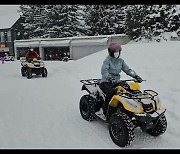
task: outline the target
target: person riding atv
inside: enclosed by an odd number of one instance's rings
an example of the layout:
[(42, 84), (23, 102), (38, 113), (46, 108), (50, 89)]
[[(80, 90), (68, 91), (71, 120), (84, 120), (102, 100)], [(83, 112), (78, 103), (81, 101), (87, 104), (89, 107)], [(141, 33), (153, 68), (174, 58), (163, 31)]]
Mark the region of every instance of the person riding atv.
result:
[(106, 117), (106, 115), (107, 107), (110, 100), (115, 93), (116, 82), (120, 79), (120, 77), (119, 73), (122, 71), (126, 73), (128, 75), (134, 78), (139, 82), (141, 83), (142, 82), (142, 78), (136, 74), (137, 73), (128, 67), (128, 66), (120, 56), (122, 49), (120, 45), (116, 43), (110, 43), (108, 47), (108, 54), (109, 54), (104, 61), (102, 66), (101, 69), (102, 78), (101, 82), (99, 86), (101, 89), (106, 95), (105, 105), (104, 103), (103, 106), (103, 110)]
[[(144, 80), (140, 77), (132, 70), (126, 65), (123, 59), (119, 58), (121, 47), (116, 44), (111, 44), (109, 47), (109, 55), (103, 63), (101, 71), (102, 75), (102, 79), (96, 79), (80, 80), (81, 83), (83, 83), (81, 90), (84, 90), (88, 92), (88, 94), (83, 95), (80, 100), (79, 105), (80, 113), (83, 119), (88, 121), (92, 121), (95, 119), (100, 119), (108, 123), (108, 127), (110, 136), (113, 142), (117, 145), (121, 147), (125, 147), (131, 144), (135, 137), (135, 128), (140, 127), (143, 131), (152, 136), (157, 136), (161, 135), (166, 131), (167, 127), (167, 121), (165, 115), (166, 108), (165, 110), (162, 106), (162, 104), (157, 92), (153, 90), (149, 89), (143, 90), (140, 89), (140, 83)], [(134, 79), (126, 80), (121, 80), (119, 73), (123, 71)], [(116, 48), (118, 52), (115, 52), (114, 48)], [(113, 50), (110, 49), (113, 47)]]
[(40, 57), (36, 51), (32, 48), (30, 48), (27, 52), (25, 56), (27, 61), (29, 62), (33, 60), (35, 58), (40, 59)]
[(48, 73), (44, 63), (41, 59), (39, 55), (38, 56), (37, 52), (34, 51), (32, 47), (26, 54), (26, 58), (25, 60), (21, 59), (21, 74), (24, 78), (25, 75), (28, 79), (31, 79), (33, 74), (40, 75), (42, 75), (42, 77), (47, 77), (47, 75)]

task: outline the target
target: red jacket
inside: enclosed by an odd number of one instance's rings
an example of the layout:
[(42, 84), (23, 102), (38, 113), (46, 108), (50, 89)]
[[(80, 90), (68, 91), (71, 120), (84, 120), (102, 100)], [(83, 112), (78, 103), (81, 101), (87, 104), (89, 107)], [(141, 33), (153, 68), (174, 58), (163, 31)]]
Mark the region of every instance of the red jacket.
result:
[(36, 53), (38, 52), (32, 51), (28, 51), (26, 54), (26, 59), (34, 60), (32, 59), (34, 58), (38, 58), (40, 56)]

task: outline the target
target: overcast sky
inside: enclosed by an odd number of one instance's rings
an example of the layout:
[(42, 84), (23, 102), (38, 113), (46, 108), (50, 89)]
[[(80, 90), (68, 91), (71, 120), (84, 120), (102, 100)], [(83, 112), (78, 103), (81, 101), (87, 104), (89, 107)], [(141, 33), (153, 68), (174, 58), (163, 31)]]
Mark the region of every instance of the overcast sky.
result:
[(19, 5), (6, 5), (0, 4), (0, 15), (9, 14), (14, 13), (18, 13), (17, 10)]

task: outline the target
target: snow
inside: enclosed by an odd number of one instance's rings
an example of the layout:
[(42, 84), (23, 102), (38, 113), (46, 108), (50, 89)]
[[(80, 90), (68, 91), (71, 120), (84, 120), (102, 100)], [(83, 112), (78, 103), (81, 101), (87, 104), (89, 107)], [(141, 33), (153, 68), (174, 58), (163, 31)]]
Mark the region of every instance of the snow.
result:
[(41, 41), (40, 44), (42, 46), (69, 46), (70, 40), (62, 40), (60, 41), (54, 40), (50, 41)]
[(17, 13), (20, 5), (7, 5), (1, 4), (0, 7), (0, 15), (10, 14)]
[(11, 28), (16, 21), (20, 18), (20, 15), (18, 13), (14, 13), (12, 14), (5, 14), (1, 15), (0, 13), (0, 22), (1, 20), (0, 25), (0, 29)]
[[(89, 122), (82, 119), (79, 110), (79, 101), (82, 95), (87, 93), (81, 89), (80, 79), (101, 78), (100, 69), (103, 61), (107, 55), (107, 49), (90, 55), (76, 61), (63, 62), (59, 61), (44, 61), (49, 74), (47, 78), (38, 77), (34, 77), (28, 80), (27, 78), (21, 76), (20, 71), (21, 66), (19, 61), (0, 63), (0, 82), (1, 80), (0, 97), (0, 148), (22, 148), (65, 149), (170, 149), (180, 148), (180, 133), (179, 135), (180, 126), (179, 122), (180, 116), (179, 111), (180, 107), (179, 100), (179, 95), (180, 89), (179, 84), (180, 66), (179, 61), (180, 53), (179, 51), (180, 41), (166, 41), (168, 42), (136, 43), (129, 43), (122, 46), (122, 50), (121, 56), (129, 66), (137, 72), (142, 78), (148, 80), (140, 85), (142, 89), (152, 89), (158, 92), (163, 106), (167, 110), (165, 114), (166, 116), (168, 125), (167, 130), (164, 134), (158, 137), (153, 137), (143, 132), (138, 128), (135, 129), (135, 138), (130, 147), (125, 148), (121, 148), (115, 145), (111, 139), (108, 130), (108, 124), (98, 121)], [(130, 77), (121, 72), (122, 79), (129, 79)]]
[(108, 38), (104, 38), (102, 39), (88, 39), (84, 40), (86, 39), (82, 40), (72, 40), (71, 44), (74, 45), (79, 45), (83, 46), (88, 45), (98, 45), (96, 44), (100, 45), (98, 44), (105, 45), (106, 45), (108, 40)]
[(171, 34), (172, 37), (174, 38), (178, 38), (178, 36), (176, 32), (174, 30)]
[(22, 42), (20, 41), (15, 43), (15, 46), (21, 47), (34, 46), (39, 46), (39, 41), (37, 40), (38, 41), (35, 40), (31, 42), (29, 42), (25, 40), (26, 41)]

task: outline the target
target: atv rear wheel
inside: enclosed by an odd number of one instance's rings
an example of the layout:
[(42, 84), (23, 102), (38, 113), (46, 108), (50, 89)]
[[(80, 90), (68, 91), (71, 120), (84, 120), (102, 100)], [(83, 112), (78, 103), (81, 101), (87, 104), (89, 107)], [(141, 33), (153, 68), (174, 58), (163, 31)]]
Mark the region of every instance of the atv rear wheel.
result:
[(149, 134), (152, 136), (158, 136), (162, 134), (166, 131), (167, 127), (167, 121), (165, 115), (163, 114), (160, 118), (154, 121), (153, 120), (153, 125), (154, 123), (155, 127), (151, 129), (149, 129), (145, 132)]
[(47, 77), (47, 69), (46, 68), (42, 68), (42, 77)]
[(26, 75), (26, 71), (25, 67), (21, 67), (21, 74), (24, 78)]
[(81, 115), (83, 119), (87, 120), (88, 121), (93, 121), (95, 119), (94, 112), (94, 101), (93, 101), (94, 99), (89, 95), (85, 95), (81, 97), (79, 106)]
[(111, 138), (115, 144), (121, 147), (129, 146), (134, 139), (135, 135), (134, 134), (134, 126), (132, 121), (131, 120), (125, 113), (119, 112), (120, 113), (116, 113), (113, 115), (112, 116), (109, 121), (109, 133), (111, 137)]

